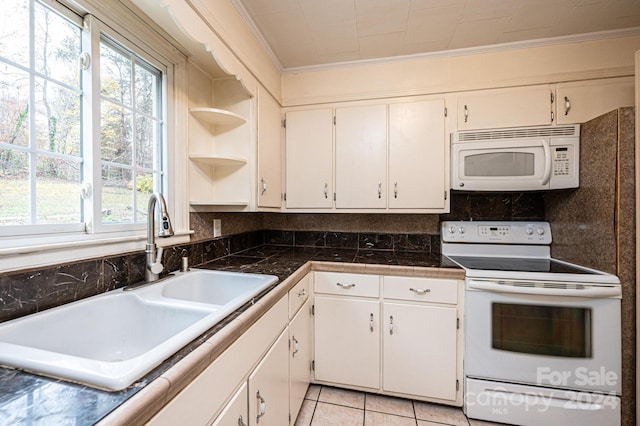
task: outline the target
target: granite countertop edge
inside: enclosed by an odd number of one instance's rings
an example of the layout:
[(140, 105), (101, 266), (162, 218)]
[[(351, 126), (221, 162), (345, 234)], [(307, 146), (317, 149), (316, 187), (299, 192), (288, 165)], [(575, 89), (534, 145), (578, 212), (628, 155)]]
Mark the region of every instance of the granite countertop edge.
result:
[(308, 261), (259, 299), (256, 303), (226, 325), (157, 378), (149, 383), (104, 417), (97, 424), (101, 426), (142, 425), (146, 423), (156, 414), (230, 346), (283, 296), (311, 271), (376, 274), (451, 279), (464, 279), (464, 270), (456, 267), (432, 267), (345, 263), (325, 261)]

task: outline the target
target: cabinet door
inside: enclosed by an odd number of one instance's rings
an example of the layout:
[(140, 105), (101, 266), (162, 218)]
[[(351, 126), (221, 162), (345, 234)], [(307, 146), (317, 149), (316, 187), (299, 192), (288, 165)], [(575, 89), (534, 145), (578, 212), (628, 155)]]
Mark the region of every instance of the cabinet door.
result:
[(288, 334), (286, 329), (280, 336), (260, 363), (249, 377), (249, 425), (280, 426), (289, 424), (289, 374), (288, 351)]
[(440, 209), (445, 208), (446, 143), (444, 109), (444, 100), (432, 100), (418, 102), (391, 104), (389, 110), (389, 208), (420, 209), (425, 208)]
[(247, 385), (245, 381), (236, 393), (231, 400), (212, 424), (212, 426), (244, 426), (248, 425)]
[(336, 208), (385, 208), (387, 196), (387, 105), (374, 105), (342, 108), (336, 108)]
[(458, 130), (510, 127), (540, 125), (547, 125), (552, 123), (551, 88), (547, 85), (532, 86), (516, 88), (478, 91), (459, 95), (458, 100)]
[(315, 296), (314, 320), (315, 380), (379, 389), (380, 352), (379, 331), (379, 300), (363, 300), (322, 296)]
[(291, 111), (286, 113), (286, 157), (285, 161), (286, 173), (286, 207), (290, 209), (303, 208), (331, 208), (333, 204), (333, 118), (332, 109), (326, 108), (317, 110)]
[(310, 301), (307, 300), (291, 322), (289, 327), (290, 349), (289, 347), (290, 359), (290, 404), (291, 418), (296, 419), (304, 398), (311, 379), (312, 339), (312, 322), (310, 312)]
[(258, 96), (258, 177), (258, 187), (257, 191), (258, 201), (258, 207), (272, 207), (277, 208), (281, 207), (282, 185), (281, 123), (281, 114), (279, 105), (265, 90), (260, 90)]
[(457, 362), (456, 343), (457, 338), (456, 317), (456, 308), (394, 303), (383, 303), (383, 390), (440, 399), (456, 400), (456, 366)]
[(585, 122), (620, 107), (633, 106), (635, 102), (634, 78), (628, 78), (621, 78), (557, 84), (557, 88), (556, 115), (558, 124), (569, 124)]

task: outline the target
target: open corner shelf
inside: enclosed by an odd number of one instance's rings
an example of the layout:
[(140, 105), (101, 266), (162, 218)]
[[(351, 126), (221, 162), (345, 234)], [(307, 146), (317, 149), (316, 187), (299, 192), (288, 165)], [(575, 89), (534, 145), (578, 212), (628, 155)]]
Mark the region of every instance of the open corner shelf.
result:
[(241, 166), (247, 164), (248, 160), (244, 158), (240, 157), (230, 156), (206, 155), (194, 154), (189, 157), (192, 161), (203, 165), (212, 166)]
[(210, 124), (219, 125), (240, 125), (247, 122), (246, 118), (243, 117), (238, 114), (228, 111), (216, 108), (197, 107), (195, 108), (190, 108), (190, 113), (199, 120)]

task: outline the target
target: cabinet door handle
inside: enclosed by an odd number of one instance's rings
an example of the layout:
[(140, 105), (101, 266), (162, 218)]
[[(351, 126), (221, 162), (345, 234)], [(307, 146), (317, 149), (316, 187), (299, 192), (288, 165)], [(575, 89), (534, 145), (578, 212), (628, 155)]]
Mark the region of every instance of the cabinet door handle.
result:
[(299, 350), (299, 341), (294, 337), (296, 336), (292, 336), (292, 341), (294, 342), (293, 347), (292, 357), (295, 357), (295, 355)]
[(565, 108), (564, 115), (567, 116), (571, 108), (571, 103), (570, 99), (566, 96), (564, 98), (565, 104)]
[(265, 399), (261, 397), (259, 390), (257, 392), (258, 412), (256, 419), (256, 423), (259, 423), (261, 417), (265, 415), (266, 411), (266, 403)]
[(299, 297), (303, 297), (306, 296), (306, 289), (302, 289), (302, 290), (298, 292), (297, 296)]
[(372, 312), (370, 315), (370, 331), (373, 332), (374, 330), (374, 316)]
[(393, 335), (393, 316), (390, 316), (390, 327), (389, 329), (390, 335)]
[(467, 105), (464, 105), (464, 122), (466, 123), (468, 122), (468, 118), (469, 114), (468, 107)]
[(245, 422), (244, 424), (243, 416), (241, 414), (238, 419), (238, 426), (247, 426)]
[(324, 188), (324, 193), (325, 199), (328, 199), (328, 183), (325, 183)]
[(394, 184), (394, 198), (398, 199), (398, 184), (396, 181)]
[(432, 290), (427, 288), (425, 289), (420, 289), (410, 288), (409, 290), (416, 293), (417, 294), (422, 295), (430, 292)]
[(262, 179), (261, 177), (261, 186), (262, 190), (261, 191), (261, 195), (264, 195), (267, 189), (267, 184), (263, 177)]
[(378, 197), (380, 200), (382, 193), (382, 183), (379, 183), (378, 186)]
[(335, 284), (342, 288), (347, 289), (351, 288), (356, 286), (357, 285), (353, 283), (345, 284), (339, 282)]

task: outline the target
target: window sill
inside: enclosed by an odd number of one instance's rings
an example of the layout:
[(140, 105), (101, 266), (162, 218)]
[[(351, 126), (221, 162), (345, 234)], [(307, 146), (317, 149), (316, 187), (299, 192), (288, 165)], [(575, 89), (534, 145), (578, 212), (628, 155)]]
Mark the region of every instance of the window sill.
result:
[[(62, 263), (73, 263), (78, 261), (144, 250), (146, 242), (146, 232), (133, 234), (129, 232), (114, 233), (97, 235), (62, 235), (42, 237), (18, 238), (0, 240), (0, 273), (29, 268), (44, 267)], [(167, 246), (189, 243), (191, 231), (182, 231), (169, 238), (156, 238), (156, 244), (160, 246)]]

